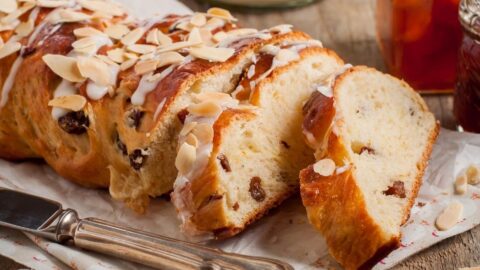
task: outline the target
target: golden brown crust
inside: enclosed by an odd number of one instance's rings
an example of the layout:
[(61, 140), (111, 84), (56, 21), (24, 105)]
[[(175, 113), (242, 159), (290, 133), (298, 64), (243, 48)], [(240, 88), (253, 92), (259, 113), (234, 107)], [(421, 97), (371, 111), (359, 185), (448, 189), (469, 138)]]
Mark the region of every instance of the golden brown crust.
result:
[[(372, 267), (379, 261), (400, 245), (400, 235), (390, 236), (384, 232), (368, 213), (363, 193), (356, 184), (353, 174), (354, 166), (343, 173), (325, 177), (321, 176), (313, 171), (313, 165), (300, 172), (300, 181), (302, 201), (306, 208), (310, 222), (319, 230), (326, 239), (331, 255), (347, 269), (368, 269)], [(344, 162), (349, 160), (349, 155), (342, 139), (332, 132), (330, 127), (335, 116), (334, 98), (330, 98), (318, 93), (314, 93), (309, 101), (304, 105), (304, 130), (312, 134), (320, 146), (326, 140), (325, 158), (333, 159), (337, 165), (342, 166)], [(428, 137), (428, 144), (418, 165), (419, 172), (416, 177), (414, 186), (404, 213), (403, 223), (406, 222), (422, 181), (422, 177), (434, 142), (438, 134), (438, 123)], [(341, 82), (350, 73), (362, 70), (374, 70), (366, 67), (355, 67), (348, 70), (336, 79), (333, 88)], [(427, 112), (428, 108), (419, 97), (420, 106)]]

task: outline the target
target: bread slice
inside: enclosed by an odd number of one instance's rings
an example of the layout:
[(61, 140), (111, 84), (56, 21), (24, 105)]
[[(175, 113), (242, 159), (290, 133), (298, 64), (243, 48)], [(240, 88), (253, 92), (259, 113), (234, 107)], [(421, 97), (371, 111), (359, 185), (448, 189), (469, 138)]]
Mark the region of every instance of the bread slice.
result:
[[(184, 231), (192, 235), (207, 235), (218, 238), (230, 237), (242, 231), (246, 225), (265, 214), (267, 210), (277, 205), (298, 190), (298, 171), (313, 161), (311, 150), (301, 139), (302, 106), (314, 89), (314, 85), (326, 79), (344, 64), (333, 51), (318, 47), (309, 47), (309, 42), (284, 44), (276, 48), (266, 45), (256, 57), (256, 62), (248, 67), (239, 85), (232, 95), (241, 100), (241, 107), (223, 106), (224, 110), (213, 115), (200, 116), (190, 107), (180, 139), (180, 150), (176, 160), (179, 174), (175, 183), (172, 201), (176, 207), (182, 220)], [(195, 144), (198, 124), (202, 122), (202, 129), (211, 129), (212, 137), (205, 141), (200, 139)], [(277, 66), (281, 61), (285, 61), (282, 66)], [(278, 52), (280, 47), (287, 51)]]
[[(300, 173), (301, 196), (311, 223), (325, 236), (331, 255), (347, 269), (369, 268), (400, 245), (400, 228), (407, 220), (422, 180), (423, 174), (434, 142), (438, 133), (438, 124), (420, 96), (404, 82), (368, 67), (354, 67), (333, 79), (330, 86), (320, 88), (321, 92), (314, 93), (304, 108), (305, 117), (303, 127), (307, 140), (316, 150), (317, 163), (309, 166)], [(329, 165), (333, 159), (334, 165), (330, 169)]]

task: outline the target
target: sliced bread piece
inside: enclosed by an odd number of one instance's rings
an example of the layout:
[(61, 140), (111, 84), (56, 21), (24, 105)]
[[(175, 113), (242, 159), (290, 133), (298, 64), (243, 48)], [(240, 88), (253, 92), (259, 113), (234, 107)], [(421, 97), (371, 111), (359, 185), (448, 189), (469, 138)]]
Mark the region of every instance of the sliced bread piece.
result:
[[(323, 48), (310, 46), (316, 42), (295, 42), (276, 46), (268, 45), (264, 47), (247, 70), (233, 95), (249, 106), (231, 107), (211, 115), (200, 115), (196, 105), (190, 106), (183, 130), (180, 135), (180, 150), (177, 159), (179, 174), (175, 183), (172, 198), (182, 220), (184, 230), (192, 235), (205, 234), (218, 238), (230, 237), (242, 231), (246, 225), (261, 217), (270, 209), (298, 190), (298, 171), (313, 161), (312, 152), (301, 139), (302, 107), (314, 89), (314, 85), (326, 79), (344, 64), (342, 60), (333, 52)], [(199, 127), (210, 130), (211, 136), (206, 136), (208, 140), (199, 139)]]
[(304, 108), (304, 133), (310, 145), (315, 146), (317, 162), (300, 172), (301, 195), (311, 223), (325, 236), (331, 255), (347, 269), (369, 268), (400, 245), (400, 228), (407, 220), (418, 191), (431, 149), (438, 133), (438, 124), (420, 96), (404, 82), (368, 67), (355, 67), (332, 79), (331, 84), (320, 88), (321, 92), (314, 93)]

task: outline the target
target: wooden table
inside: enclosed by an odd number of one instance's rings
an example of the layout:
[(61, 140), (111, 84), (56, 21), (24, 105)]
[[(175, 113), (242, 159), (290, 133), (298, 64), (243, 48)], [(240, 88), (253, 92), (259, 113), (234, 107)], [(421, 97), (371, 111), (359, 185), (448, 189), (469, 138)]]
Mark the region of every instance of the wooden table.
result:
[[(274, 10), (266, 12), (255, 12), (249, 11), (233, 12), (244, 27), (265, 28), (275, 25), (287, 23), (291, 24), (323, 42), (324, 46), (333, 49), (348, 62), (356, 65), (360, 64), (375, 67), (380, 70), (385, 70), (384, 64), (375, 41), (375, 22), (374, 18), (375, 0), (320, 0), (316, 3), (302, 8), (283, 10)], [(398, 270), (409, 269), (455, 269), (463, 267), (480, 265), (480, 225), (472, 230), (446, 240), (410, 258), (394, 268)], [(429, 106), (441, 123), (444, 128), (455, 129), (455, 122), (452, 112), (452, 97), (448, 95), (435, 95), (424, 97)], [(19, 269), (24, 267), (6, 258), (0, 257), (0, 269)], [(208, 6), (199, 3), (194, 0), (179, 0), (194, 10), (205, 10)]]

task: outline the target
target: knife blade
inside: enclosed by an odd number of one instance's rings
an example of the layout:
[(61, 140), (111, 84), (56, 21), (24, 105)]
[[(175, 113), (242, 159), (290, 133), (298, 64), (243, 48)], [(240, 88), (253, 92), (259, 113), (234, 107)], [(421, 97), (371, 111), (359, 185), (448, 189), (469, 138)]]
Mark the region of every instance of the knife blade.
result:
[(81, 248), (117, 257), (161, 269), (177, 269), (184, 270), (191, 269), (214, 270), (221, 269), (244, 270), (294, 270), (289, 264), (275, 259), (250, 256), (225, 252), (221, 250), (146, 232), (94, 218), (81, 219), (74, 209), (63, 209), (62, 205), (55, 201), (13, 190), (0, 188), (0, 226), (6, 227), (30, 233), (59, 243), (72, 245)]

